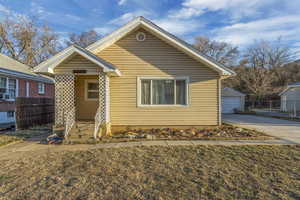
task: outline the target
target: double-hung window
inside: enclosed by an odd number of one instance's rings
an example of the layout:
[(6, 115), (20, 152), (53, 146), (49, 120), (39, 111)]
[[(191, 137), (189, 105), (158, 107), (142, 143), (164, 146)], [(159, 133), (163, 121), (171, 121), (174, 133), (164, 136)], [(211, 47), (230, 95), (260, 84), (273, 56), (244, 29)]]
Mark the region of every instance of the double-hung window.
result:
[(139, 78), (139, 91), (140, 95), (139, 104), (142, 105), (188, 105), (188, 78), (185, 77), (181, 78), (150, 78)]
[(7, 85), (7, 78), (5, 77), (0, 77), (0, 92), (1, 94), (6, 93)]
[(38, 83), (38, 94), (45, 94), (45, 84), (43, 83)]
[(16, 84), (16, 79), (9, 79), (8, 84), (8, 93), (10, 97), (10, 99), (15, 99), (16, 97), (16, 88), (17, 82)]
[(12, 78), (4, 77), (0, 77), (0, 98), (8, 100), (14, 100), (16, 98), (17, 94), (17, 80)]
[(85, 99), (88, 100), (92, 100), (97, 101), (99, 98), (99, 82), (96, 80), (87, 80), (86, 82), (85, 89), (86, 93), (85, 94)]

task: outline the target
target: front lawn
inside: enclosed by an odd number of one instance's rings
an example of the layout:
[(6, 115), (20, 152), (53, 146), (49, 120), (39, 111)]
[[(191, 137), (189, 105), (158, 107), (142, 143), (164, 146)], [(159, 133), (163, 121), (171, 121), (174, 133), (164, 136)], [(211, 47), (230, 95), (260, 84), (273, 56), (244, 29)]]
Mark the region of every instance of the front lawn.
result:
[(29, 153), (20, 159), (1, 160), (0, 169), (0, 195), (4, 199), (62, 199), (66, 200), (83, 199), (203, 199), (300, 199), (300, 146), (234, 146), (230, 147), (218, 146), (178, 146), (176, 147), (145, 147), (106, 149), (72, 152), (49, 152), (45, 154), (37, 152)]

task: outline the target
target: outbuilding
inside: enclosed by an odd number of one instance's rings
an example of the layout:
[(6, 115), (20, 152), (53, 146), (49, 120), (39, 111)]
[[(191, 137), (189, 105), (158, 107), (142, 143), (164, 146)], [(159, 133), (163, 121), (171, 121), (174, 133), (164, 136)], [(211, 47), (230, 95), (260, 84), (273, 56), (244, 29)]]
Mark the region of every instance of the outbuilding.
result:
[(282, 91), (279, 95), (281, 98), (281, 111), (286, 112), (299, 112), (300, 110), (300, 82), (295, 82), (297, 83), (289, 84), (286, 88), (286, 89)]
[(236, 90), (227, 87), (222, 89), (222, 112), (223, 114), (227, 114), (234, 113), (235, 110), (244, 111), (245, 101), (245, 94), (242, 93)]

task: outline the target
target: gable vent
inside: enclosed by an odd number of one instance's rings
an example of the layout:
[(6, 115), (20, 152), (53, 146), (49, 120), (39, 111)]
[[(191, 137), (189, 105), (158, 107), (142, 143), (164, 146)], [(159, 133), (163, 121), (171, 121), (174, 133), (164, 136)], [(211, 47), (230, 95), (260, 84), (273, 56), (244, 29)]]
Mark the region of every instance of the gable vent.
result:
[(145, 41), (146, 39), (146, 34), (142, 32), (138, 32), (136, 35), (137, 42), (138, 41)]

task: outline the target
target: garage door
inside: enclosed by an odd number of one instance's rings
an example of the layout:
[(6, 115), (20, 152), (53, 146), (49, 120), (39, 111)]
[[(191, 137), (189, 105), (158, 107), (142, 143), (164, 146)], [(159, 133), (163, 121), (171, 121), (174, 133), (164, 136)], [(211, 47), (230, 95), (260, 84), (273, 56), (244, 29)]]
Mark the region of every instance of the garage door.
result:
[(222, 113), (233, 113), (235, 108), (238, 109), (240, 109), (241, 105), (241, 98), (239, 97), (222, 97)]

